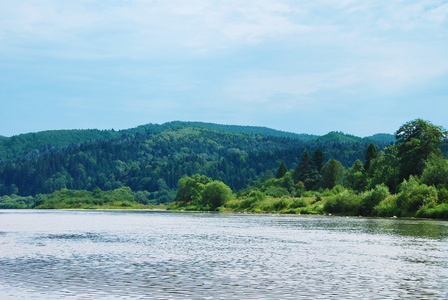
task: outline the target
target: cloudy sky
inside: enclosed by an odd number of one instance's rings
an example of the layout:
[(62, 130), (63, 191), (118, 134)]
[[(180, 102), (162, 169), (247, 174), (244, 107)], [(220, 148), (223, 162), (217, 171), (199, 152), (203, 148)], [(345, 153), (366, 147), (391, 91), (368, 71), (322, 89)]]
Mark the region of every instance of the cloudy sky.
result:
[(296, 0), (140, 0), (0, 0), (0, 135), (6, 136), (52, 129), (123, 129), (149, 123), (161, 123), (175, 120), (212, 122), (224, 124), (255, 125), (299, 133), (324, 134), (330, 131), (339, 131), (364, 137), (379, 132), (393, 133), (402, 124), (419, 117), (448, 129), (448, 1), (432, 0), (399, 1), (323, 0), (308, 1)]

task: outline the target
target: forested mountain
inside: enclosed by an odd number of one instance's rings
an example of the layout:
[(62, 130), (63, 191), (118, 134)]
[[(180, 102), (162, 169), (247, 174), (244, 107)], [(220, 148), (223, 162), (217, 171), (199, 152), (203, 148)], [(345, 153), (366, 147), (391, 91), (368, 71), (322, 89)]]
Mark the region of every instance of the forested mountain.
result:
[[(54, 139), (47, 142), (53, 146), (46, 146), (0, 162), (0, 194), (35, 195), (41, 193), (49, 193), (65, 188), (91, 191), (96, 188), (110, 190), (125, 186), (129, 187), (134, 191), (145, 191), (153, 193), (176, 188), (178, 180), (184, 175), (203, 174), (217, 180), (223, 181), (235, 191), (244, 188), (253, 181), (258, 180), (269, 170), (275, 172), (282, 160), (290, 170), (296, 167), (305, 151), (312, 153), (319, 148), (324, 152), (326, 159), (334, 158), (340, 161), (345, 167), (349, 167), (358, 159), (363, 160), (368, 144), (359, 142), (303, 141), (297, 138), (281, 137), (269, 135), (238, 134), (204, 128), (209, 125), (198, 127), (182, 126), (182, 122), (173, 122), (162, 125), (147, 125), (126, 131), (107, 131), (91, 130), (46, 132), (26, 135), (31, 139), (40, 135), (59, 136), (58, 143), (62, 144), (71, 142), (70, 138), (63, 139), (63, 135), (90, 140), (80, 143), (72, 143), (67, 146), (55, 146)], [(388, 144), (377, 144), (379, 150)], [(227, 127), (233, 130), (245, 128)], [(19, 135), (16, 139), (24, 138)], [(155, 130), (148, 131), (149, 127)]]
[(390, 134), (383, 133), (379, 133), (371, 136), (365, 137), (364, 140), (369, 141), (376, 143), (395, 143), (396, 140), (394, 135)]
[(395, 140), (393, 135), (385, 134), (381, 134), (366, 138), (361, 138), (337, 132), (332, 132), (321, 137), (316, 135), (302, 134), (281, 131), (263, 127), (251, 126), (223, 125), (211, 123), (197, 122), (187, 122), (175, 121), (162, 124), (148, 124), (129, 129), (116, 131), (112, 129), (108, 130), (86, 129), (88, 130), (54, 130), (23, 134), (11, 137), (0, 137), (0, 160), (5, 160), (13, 157), (22, 155), (28, 151), (40, 150), (48, 146), (64, 147), (69, 146), (74, 143), (80, 143), (99, 140), (107, 140), (119, 138), (124, 134), (129, 135), (133, 135), (139, 133), (143, 134), (147, 132), (160, 133), (168, 129), (173, 129), (187, 127), (198, 127), (230, 133), (238, 134), (259, 135), (290, 138), (305, 141), (330, 142), (352, 142), (367, 143), (372, 142), (380, 144), (390, 143)]

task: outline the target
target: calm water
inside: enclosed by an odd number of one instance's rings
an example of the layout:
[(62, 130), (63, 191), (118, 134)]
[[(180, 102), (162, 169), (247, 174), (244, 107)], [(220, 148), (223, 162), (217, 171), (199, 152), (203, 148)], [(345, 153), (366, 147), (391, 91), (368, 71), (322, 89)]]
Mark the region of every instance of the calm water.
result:
[(4, 211), (0, 212), (0, 299), (59, 299), (63, 298), (84, 299), (137, 298), (160, 299), (302, 299), (448, 299), (448, 222), (440, 221), (355, 218), (312, 216), (247, 215), (233, 214), (156, 212), (150, 211)]

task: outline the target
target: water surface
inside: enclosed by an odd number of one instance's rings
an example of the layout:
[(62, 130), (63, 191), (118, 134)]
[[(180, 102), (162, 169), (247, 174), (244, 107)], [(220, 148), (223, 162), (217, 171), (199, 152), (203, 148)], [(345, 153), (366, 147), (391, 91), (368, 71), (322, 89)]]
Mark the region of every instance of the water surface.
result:
[(448, 221), (353, 218), (313, 216), (253, 215), (206, 213), (189, 213), (142, 211), (51, 211), (1, 210), (0, 218), (0, 299), (28, 298), (33, 299), (115, 299), (132, 298), (157, 299), (395, 299), (448, 299)]

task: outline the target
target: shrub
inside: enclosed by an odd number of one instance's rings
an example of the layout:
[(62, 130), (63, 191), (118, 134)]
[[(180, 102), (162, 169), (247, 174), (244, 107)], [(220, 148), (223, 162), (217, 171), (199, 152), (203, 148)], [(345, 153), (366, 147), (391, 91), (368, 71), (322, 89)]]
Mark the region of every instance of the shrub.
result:
[(293, 199), (293, 201), (289, 204), (289, 208), (295, 208), (306, 207), (308, 204), (306, 200), (301, 198), (299, 199)]
[(276, 198), (285, 197), (290, 197), (290, 194), (287, 189), (283, 187), (278, 187), (274, 186), (269, 188), (265, 191), (266, 195)]
[(372, 215), (383, 217), (389, 217), (394, 216), (401, 215), (401, 212), (397, 204), (397, 197), (395, 196), (390, 196), (380, 202), (379, 204), (374, 207), (372, 211)]
[(257, 204), (258, 203), (266, 199), (266, 195), (260, 191), (256, 190), (257, 191), (252, 191), (247, 198), (240, 202), (239, 203), (239, 209), (243, 210), (251, 208), (254, 208)]
[(278, 211), (280, 211), (288, 207), (288, 203), (283, 199), (278, 199), (280, 200), (275, 200), (272, 205), (273, 210)]
[(343, 213), (350, 214), (354, 215), (359, 213), (360, 207), (360, 197), (357, 195), (347, 191), (337, 195), (330, 197), (324, 205), (324, 210), (329, 213)]
[(373, 208), (390, 195), (388, 187), (383, 184), (382, 185), (378, 185), (373, 189), (367, 192), (362, 195), (361, 203), (360, 212), (363, 215), (371, 215), (372, 213)]
[(397, 204), (400, 208), (410, 212), (413, 211), (417, 211), (421, 206), (426, 204), (432, 201), (437, 202), (437, 191), (435, 187), (429, 187), (425, 184), (419, 184), (415, 177), (411, 176), (408, 181), (405, 180), (400, 186), (400, 193), (397, 198)]
[(443, 203), (439, 205), (428, 205), (423, 207), (417, 212), (417, 216), (422, 217), (429, 218), (433, 218), (448, 219), (448, 203)]

